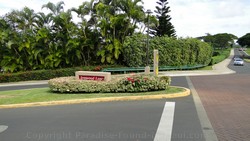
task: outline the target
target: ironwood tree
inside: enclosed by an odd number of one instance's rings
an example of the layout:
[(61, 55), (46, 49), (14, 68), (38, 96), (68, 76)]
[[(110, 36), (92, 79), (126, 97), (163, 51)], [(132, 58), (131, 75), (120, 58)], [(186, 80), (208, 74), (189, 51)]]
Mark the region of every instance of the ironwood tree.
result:
[(156, 16), (158, 20), (158, 24), (155, 30), (156, 31), (155, 34), (157, 36), (166, 36), (166, 35), (170, 37), (174, 37), (176, 36), (176, 32), (172, 23), (171, 24), (171, 19), (172, 19), (170, 15), (169, 16), (170, 11), (171, 13), (170, 6), (167, 5), (169, 4), (167, 0), (160, 0), (155, 3), (157, 3), (156, 10), (154, 11), (156, 14)]

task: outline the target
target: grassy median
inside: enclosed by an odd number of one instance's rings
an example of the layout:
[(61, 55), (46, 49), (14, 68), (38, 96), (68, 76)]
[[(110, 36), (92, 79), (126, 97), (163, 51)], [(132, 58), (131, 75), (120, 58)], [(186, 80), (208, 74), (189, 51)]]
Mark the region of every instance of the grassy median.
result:
[(109, 97), (120, 97), (129, 96), (148, 95), (171, 94), (185, 91), (185, 89), (184, 88), (174, 87), (170, 87), (166, 90), (160, 91), (147, 92), (135, 93), (86, 93), (82, 94), (76, 93), (67, 94), (59, 93), (52, 93), (49, 88), (41, 88), (29, 89), (21, 90), (5, 91), (1, 91), (0, 94), (0, 105), (15, 104), (28, 103), (39, 102), (43, 102), (56, 101), (65, 100), (84, 99), (98, 98)]

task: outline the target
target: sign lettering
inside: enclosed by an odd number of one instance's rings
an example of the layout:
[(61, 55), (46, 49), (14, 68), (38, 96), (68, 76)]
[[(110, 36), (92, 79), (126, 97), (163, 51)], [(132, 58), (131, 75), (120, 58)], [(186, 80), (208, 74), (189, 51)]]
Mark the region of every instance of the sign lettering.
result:
[(83, 75), (79, 75), (79, 79), (82, 80), (93, 80), (100, 81), (104, 81), (104, 76), (95, 76)]

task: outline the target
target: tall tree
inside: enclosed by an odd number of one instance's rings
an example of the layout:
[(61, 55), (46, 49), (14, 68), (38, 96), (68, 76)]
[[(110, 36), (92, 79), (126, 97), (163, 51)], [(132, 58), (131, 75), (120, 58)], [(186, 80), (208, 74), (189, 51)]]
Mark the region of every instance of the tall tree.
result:
[[(75, 53), (82, 57), (82, 65), (90, 65), (91, 62), (89, 61), (93, 60), (97, 60), (96, 57), (97, 52), (99, 49), (101, 41), (100, 38), (100, 34), (98, 30), (97, 29), (97, 18), (95, 6), (97, 5), (97, 1), (95, 0), (91, 0), (88, 2), (84, 2), (77, 8), (72, 8), (71, 11), (76, 13), (79, 19), (80, 18), (81, 19), (79, 23), (78, 21), (78, 30), (77, 39), (78, 37), (80, 43), (79, 46), (80, 51), (77, 53)], [(89, 18), (85, 18), (89, 16), (91, 17)]]
[(171, 18), (169, 14), (170, 12), (170, 7), (166, 5), (168, 5), (168, 4), (167, 0), (158, 0), (160, 1), (156, 2), (158, 5), (157, 7), (156, 5), (156, 10), (154, 11), (157, 15), (156, 16), (158, 20), (159, 24), (157, 26), (155, 30), (156, 30), (156, 36), (164, 36), (166, 35), (170, 37), (174, 37), (176, 36), (176, 32), (174, 28), (174, 27), (171, 22), (170, 22), (172, 18)]
[(210, 43), (214, 48), (222, 48), (220, 49), (226, 48), (233, 45), (234, 44), (234, 40), (238, 38), (238, 37), (232, 34), (226, 33), (221, 33), (213, 35), (212, 35), (208, 33), (206, 36), (200, 37), (202, 39), (206, 42)]
[(120, 0), (119, 2), (116, 0), (100, 0), (100, 1), (96, 6), (97, 15), (98, 19), (98, 23), (97, 26), (100, 31), (102, 41), (102, 45), (100, 50), (98, 51), (97, 55), (101, 57), (101, 62), (105, 62), (113, 64), (115, 63), (119, 63), (121, 54), (122, 54), (122, 46), (123, 42), (125, 39), (125, 37), (134, 33), (136, 27), (136, 23), (139, 23), (141, 17), (144, 13), (142, 12), (143, 8), (143, 7), (140, 6), (141, 0)]
[(45, 8), (49, 9), (54, 15), (58, 15), (62, 12), (64, 11), (63, 4), (64, 6), (64, 2), (62, 1), (60, 1), (56, 4), (49, 2), (48, 3), (43, 5), (42, 8), (42, 9)]

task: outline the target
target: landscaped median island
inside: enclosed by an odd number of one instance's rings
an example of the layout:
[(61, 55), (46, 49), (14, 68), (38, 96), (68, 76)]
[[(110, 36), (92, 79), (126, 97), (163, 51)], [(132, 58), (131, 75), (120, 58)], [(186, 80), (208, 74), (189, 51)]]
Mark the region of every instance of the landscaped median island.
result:
[(66, 77), (51, 79), (49, 82), (50, 88), (40, 88), (21, 90), (8, 91), (4, 91), (0, 92), (0, 108), (8, 108), (25, 107), (36, 106), (55, 105), (66, 104), (79, 103), (102, 102), (115, 101), (134, 100), (157, 99), (169, 98), (180, 97), (186, 96), (190, 94), (190, 90), (182, 87), (169, 86), (170, 84), (170, 78), (165, 76), (163, 77), (157, 77), (149, 75), (133, 75), (135, 76), (119, 77), (112, 77), (112, 81), (108, 82), (98, 81), (91, 81), (77, 80), (72, 77)]
[(170, 84), (170, 77), (165, 76), (159, 77), (151, 75), (146, 75), (142, 74), (140, 75), (136, 74), (138, 75), (134, 75), (119, 77), (115, 77), (113, 76), (112, 80), (108, 81), (98, 81), (84, 80), (80, 80), (75, 77), (62, 77), (49, 80), (48, 84), (49, 84), (50, 89), (54, 92), (69, 93), (75, 92), (82, 93), (100, 93), (98, 92), (105, 93), (113, 93), (134, 92), (145, 92), (162, 90), (166, 90)]

